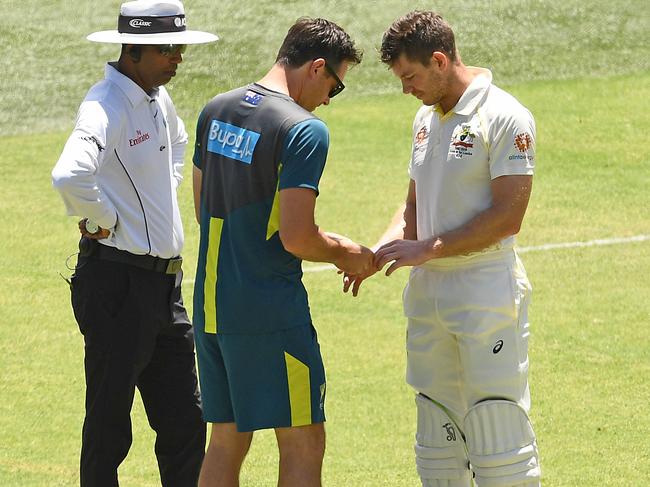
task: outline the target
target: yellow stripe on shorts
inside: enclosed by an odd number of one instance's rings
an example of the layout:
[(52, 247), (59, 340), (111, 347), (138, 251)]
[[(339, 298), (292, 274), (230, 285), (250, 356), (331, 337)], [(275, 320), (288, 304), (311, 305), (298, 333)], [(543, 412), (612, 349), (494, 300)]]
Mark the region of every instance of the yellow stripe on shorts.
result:
[(205, 333), (217, 334), (217, 313), (216, 298), (217, 270), (219, 250), (224, 219), (212, 217), (210, 220), (205, 274), (204, 289), (204, 301)]
[(308, 366), (303, 363), (285, 351), (285, 359), (287, 371), (288, 384), (291, 414), (291, 427), (307, 425), (312, 423), (311, 414), (311, 395), (309, 371)]

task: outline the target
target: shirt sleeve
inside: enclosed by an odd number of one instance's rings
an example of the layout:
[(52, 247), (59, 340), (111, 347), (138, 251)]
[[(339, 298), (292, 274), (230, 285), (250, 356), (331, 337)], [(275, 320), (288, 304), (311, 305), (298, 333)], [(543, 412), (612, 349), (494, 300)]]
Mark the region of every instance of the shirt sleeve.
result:
[(280, 160), (282, 167), (280, 174), (279, 189), (298, 188), (308, 188), (314, 190), (318, 194), (318, 185), (323, 172), (327, 156), (329, 143), (329, 133), (326, 125), (320, 119), (310, 119), (297, 124), (290, 130), (285, 138)]
[[(430, 125), (430, 121), (427, 123), (426, 113), (432, 109), (428, 106), (422, 106), (418, 111), (414, 119), (412, 127), (412, 134), (411, 155), (408, 166), (408, 174), (410, 179), (415, 179), (415, 167), (422, 164), (425, 156), (428, 143)], [(418, 144), (418, 132), (422, 132), (422, 139)]]
[(75, 127), (67, 141), (61, 155), (52, 172), (52, 182), (54, 187), (61, 195), (69, 215), (89, 218), (103, 228), (113, 229), (117, 221), (117, 213), (113, 204), (97, 185), (96, 174), (103, 162), (107, 150), (114, 146), (121, 125), (118, 117), (109, 113), (99, 101), (84, 101), (80, 106)]
[(169, 125), (169, 131), (171, 147), (172, 167), (173, 174), (177, 187), (182, 182), (183, 178), (184, 157), (188, 140), (188, 135), (186, 131), (185, 126), (182, 120), (177, 114), (174, 104), (165, 90), (165, 102), (167, 106), (167, 117)]
[(499, 127), (489, 145), (489, 161), (491, 179), (506, 175), (533, 175), (535, 163), (535, 148), (536, 128), (532, 114), (522, 106), (507, 114), (508, 118), (502, 122), (497, 122), (492, 126)]

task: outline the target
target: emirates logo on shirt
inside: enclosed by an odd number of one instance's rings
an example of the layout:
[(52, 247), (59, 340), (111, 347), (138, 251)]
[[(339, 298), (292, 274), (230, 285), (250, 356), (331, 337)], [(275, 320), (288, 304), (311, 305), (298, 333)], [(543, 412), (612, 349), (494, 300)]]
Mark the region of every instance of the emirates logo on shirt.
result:
[(132, 147), (137, 145), (150, 139), (150, 135), (147, 133), (143, 134), (140, 130), (136, 130), (136, 137), (131, 139), (129, 139), (129, 145)]

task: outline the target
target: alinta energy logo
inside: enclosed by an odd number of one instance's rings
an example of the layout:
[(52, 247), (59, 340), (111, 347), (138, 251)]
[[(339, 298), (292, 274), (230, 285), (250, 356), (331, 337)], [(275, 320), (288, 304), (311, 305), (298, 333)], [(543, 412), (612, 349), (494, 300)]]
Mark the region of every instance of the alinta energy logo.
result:
[(528, 133), (520, 133), (515, 136), (514, 140), (514, 144), (517, 149), (521, 152), (525, 152), (532, 147), (533, 143), (532, 137)]
[(534, 155), (528, 152), (533, 148), (534, 142), (531, 135), (529, 133), (523, 132), (516, 135), (514, 139), (514, 147), (521, 153), (517, 154), (510, 155), (508, 159), (511, 160), (527, 160), (534, 161)]

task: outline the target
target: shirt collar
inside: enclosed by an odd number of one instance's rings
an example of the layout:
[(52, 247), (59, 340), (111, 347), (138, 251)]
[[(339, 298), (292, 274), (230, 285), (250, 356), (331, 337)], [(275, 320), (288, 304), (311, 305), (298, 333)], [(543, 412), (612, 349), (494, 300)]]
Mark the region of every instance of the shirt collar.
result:
[(144, 101), (149, 102), (153, 99), (156, 99), (159, 93), (159, 88), (154, 88), (151, 95), (148, 95), (141, 87), (128, 77), (123, 74), (116, 68), (116, 64), (112, 63), (107, 63), (105, 69), (105, 78), (118, 86), (122, 90), (129, 100), (133, 107)]
[(476, 75), (457, 103), (451, 111), (457, 114), (466, 116), (471, 114), (476, 108), (479, 102), (481, 101), (492, 81), (492, 74), (490, 70), (483, 68), (468, 67), (469, 69), (476, 73)]

